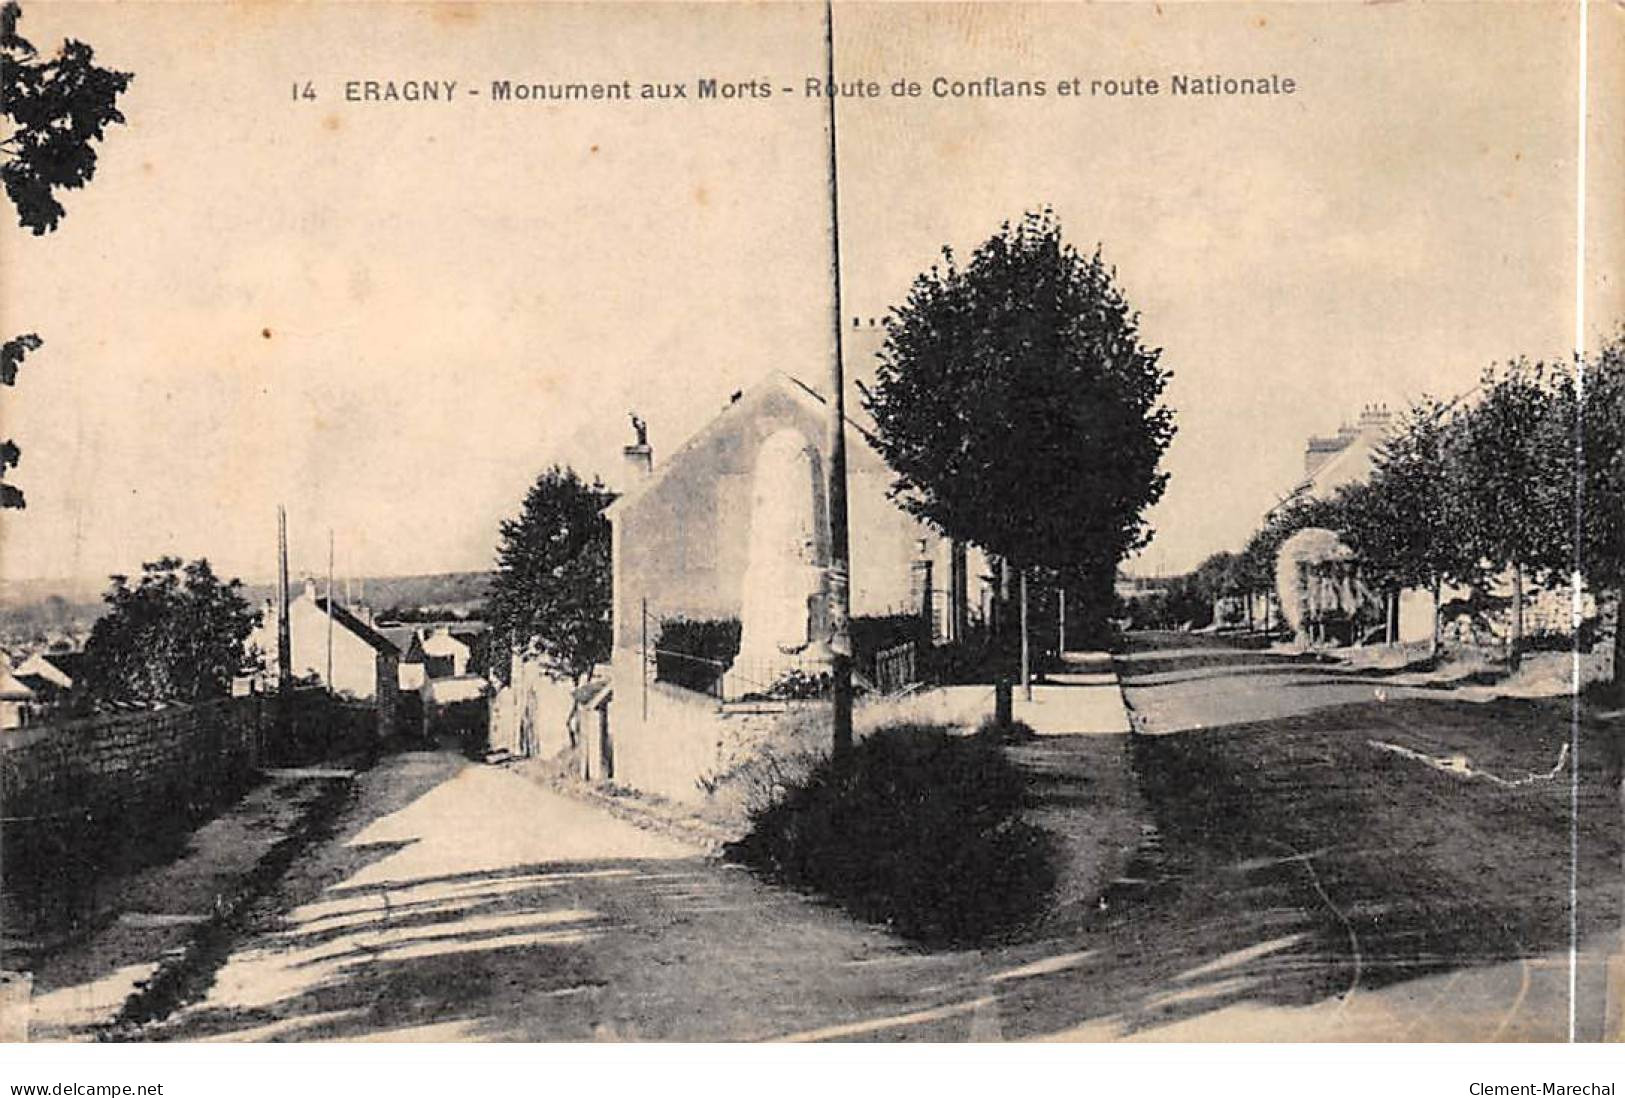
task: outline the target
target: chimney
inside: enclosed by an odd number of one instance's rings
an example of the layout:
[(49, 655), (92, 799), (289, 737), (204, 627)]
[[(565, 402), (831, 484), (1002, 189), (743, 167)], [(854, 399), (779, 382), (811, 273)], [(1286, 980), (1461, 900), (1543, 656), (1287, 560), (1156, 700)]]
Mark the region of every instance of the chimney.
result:
[(1386, 404), (1369, 404), (1364, 407), (1359, 421), (1360, 432), (1386, 432), (1391, 426), (1392, 416)]
[(635, 436), (634, 443), (623, 448), (623, 458), (632, 471), (631, 479), (634, 484), (650, 475), (652, 471), (652, 449), (648, 443), (647, 423), (635, 413), (629, 413)]
[(317, 598), (317, 587), (314, 577), (306, 575), (304, 583), (304, 597), (313, 601)]

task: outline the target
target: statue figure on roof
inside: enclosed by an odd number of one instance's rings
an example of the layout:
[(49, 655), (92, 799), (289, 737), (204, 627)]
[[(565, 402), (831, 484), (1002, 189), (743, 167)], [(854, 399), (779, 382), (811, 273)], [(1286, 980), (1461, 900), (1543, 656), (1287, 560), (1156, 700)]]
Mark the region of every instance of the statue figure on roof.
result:
[(648, 443), (646, 422), (634, 412), (630, 412), (629, 417), (636, 435), (636, 446), (646, 447)]

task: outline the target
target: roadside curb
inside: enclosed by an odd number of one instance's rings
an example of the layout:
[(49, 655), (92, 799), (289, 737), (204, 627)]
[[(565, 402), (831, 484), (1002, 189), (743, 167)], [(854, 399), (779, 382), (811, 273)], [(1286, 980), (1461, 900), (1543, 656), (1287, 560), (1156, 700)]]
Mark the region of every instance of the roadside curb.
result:
[(1117, 669), (1115, 656), (1112, 663), (1113, 676), (1119, 699), (1125, 715), (1125, 720), (1131, 737), (1149, 735), (1146, 719), (1135, 707), (1129, 699), (1122, 685), (1122, 679)]
[(721, 857), (725, 846), (739, 837), (735, 832), (667, 802), (659, 802), (632, 790), (611, 791), (581, 781), (552, 774), (527, 771), (522, 765), (513, 768), (519, 775), (556, 793), (599, 808), (616, 817), (641, 829), (699, 847), (705, 856), (714, 859)]

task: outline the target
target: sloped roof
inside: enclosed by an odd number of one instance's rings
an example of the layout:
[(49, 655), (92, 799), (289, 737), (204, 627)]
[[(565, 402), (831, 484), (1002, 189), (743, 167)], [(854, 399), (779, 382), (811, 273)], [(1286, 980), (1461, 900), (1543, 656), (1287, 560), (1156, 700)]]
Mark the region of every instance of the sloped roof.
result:
[(373, 627), (404, 652), (408, 649), (417, 636), (417, 628), (413, 625), (389, 625)]
[(66, 689), (59, 684), (39, 674), (25, 673), (14, 676), (16, 680), (31, 691), (37, 697), (43, 698), (53, 695), (59, 695)]
[[(671, 470), (680, 466), (684, 457), (710, 441), (745, 415), (769, 393), (775, 391), (786, 393), (812, 411), (821, 416), (826, 414), (827, 400), (821, 393), (806, 383), (780, 370), (773, 369), (759, 382), (746, 390), (703, 427), (688, 439), (669, 457), (657, 463), (648, 477), (613, 501), (604, 511), (607, 516), (634, 504), (661, 484)], [(845, 421), (857, 434), (857, 444), (874, 451), (875, 439), (872, 433), (848, 414)]]
[[(342, 626), (381, 654), (400, 656), (400, 650), (393, 642), (376, 629), (364, 622), (341, 604), (334, 600), (332, 606), (332, 616), (335, 624)], [(328, 599), (324, 596), (317, 596), (314, 600), (316, 607), (324, 614), (328, 612)]]
[(16, 701), (32, 700), (36, 696), (35, 692), (13, 674), (9, 669), (0, 667), (0, 699)]

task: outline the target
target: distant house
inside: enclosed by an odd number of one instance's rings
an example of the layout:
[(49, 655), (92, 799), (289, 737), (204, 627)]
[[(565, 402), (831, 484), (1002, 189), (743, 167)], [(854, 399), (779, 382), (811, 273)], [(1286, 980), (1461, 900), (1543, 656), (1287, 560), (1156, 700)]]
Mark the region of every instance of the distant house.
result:
[[(450, 625), (438, 625), (422, 637), (422, 650), (427, 660), (434, 661), (450, 660), (448, 674), (436, 674), (430, 671), (430, 677), (460, 677), (469, 674), (468, 667), (473, 651), (473, 645), (478, 635), (476, 631), (454, 630)], [(444, 665), (431, 663), (431, 667)]]
[[(379, 704), (381, 721), (392, 721), (399, 691), (400, 648), (368, 621), (365, 609), (352, 610), (334, 600), (331, 609), (331, 631), (328, 599), (317, 594), (315, 582), (307, 580), (303, 593), (289, 603), (289, 621), (293, 676), (299, 680), (320, 682), (341, 694)], [(262, 623), (250, 640), (265, 657), (264, 679), (271, 684), (277, 681), (278, 637), (275, 605), (266, 605)], [(331, 639), (331, 683), (328, 679), (330, 635)]]
[(484, 628), (472, 626), (460, 628), (445, 624), (430, 626), (408, 626), (385, 627), (382, 631), (392, 639), (401, 650), (399, 684), (402, 691), (419, 691), (428, 680), (468, 677), (475, 644)]
[(1355, 424), (1344, 423), (1333, 436), (1311, 436), (1305, 445), (1305, 475), (1265, 516), (1266, 523), (1299, 502), (1331, 499), (1339, 488), (1368, 480), (1374, 471), (1376, 459), (1394, 424), (1392, 414), (1384, 403), (1364, 406)]
[(58, 653), (35, 653), (18, 664), (14, 671), (15, 679), (32, 692), (34, 699), (30, 706), (30, 717), (38, 718), (63, 705), (72, 693), (83, 664), (82, 654), (71, 652)]
[(445, 706), (463, 702), (475, 701), (490, 694), (490, 684), (483, 676), (464, 675), (439, 677), (427, 679), (420, 688), (419, 694), (426, 706)]
[(31, 719), (34, 707), (38, 700), (36, 692), (4, 666), (0, 666), (0, 730), (9, 730), (24, 727)]
[(15, 671), (20, 676), (36, 676), (49, 683), (59, 691), (65, 693), (72, 690), (81, 674), (84, 664), (84, 653), (71, 652), (47, 652), (35, 653), (16, 666)]
[[(1305, 447), (1305, 475), (1264, 517), (1267, 522), (1297, 504), (1311, 500), (1330, 500), (1344, 487), (1369, 481), (1374, 472), (1384, 444), (1394, 427), (1394, 418), (1385, 404), (1365, 405), (1354, 425), (1344, 424), (1334, 436), (1310, 436)], [(1510, 613), (1500, 605), (1480, 610), (1471, 609), (1485, 600), (1475, 599), (1469, 587), (1448, 584), (1442, 589), (1444, 633), (1480, 643), (1503, 641), (1510, 630)], [(1430, 590), (1412, 588), (1399, 592), (1386, 607), (1396, 639), (1404, 643), (1426, 641), (1433, 635), (1434, 597)], [(1571, 629), (1572, 594), (1566, 587), (1551, 592), (1528, 586), (1525, 592), (1524, 624), (1526, 632), (1567, 632)], [(1487, 580), (1481, 585), (1491, 604), (1510, 601), (1511, 572)], [(1586, 591), (1582, 599), (1582, 616), (1590, 617), (1596, 613), (1594, 597)], [(1474, 390), (1457, 399), (1456, 404), (1471, 400), (1479, 390)], [(1261, 619), (1268, 609), (1255, 607), (1255, 615)], [(1229, 605), (1220, 605), (1215, 612), (1230, 612)]]

